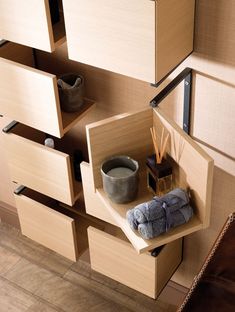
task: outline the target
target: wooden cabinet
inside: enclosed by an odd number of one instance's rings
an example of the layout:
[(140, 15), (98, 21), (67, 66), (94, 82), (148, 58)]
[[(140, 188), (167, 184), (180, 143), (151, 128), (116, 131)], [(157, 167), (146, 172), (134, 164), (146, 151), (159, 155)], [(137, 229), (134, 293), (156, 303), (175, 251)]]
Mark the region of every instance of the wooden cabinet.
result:
[(145, 0), (122, 0), (118, 1), (112, 0), (67, 0), (63, 1), (65, 21), (69, 55), (70, 59), (125, 75), (135, 78), (153, 83), (158, 82), (162, 79), (193, 51), (194, 14), (195, 0), (159, 0), (155, 1)]
[[(151, 297), (156, 298), (181, 261), (182, 255), (182, 237), (208, 226), (210, 211), (212, 184), (213, 160), (188, 136), (158, 108), (123, 114), (91, 124), (86, 126), (89, 157), (89, 162), (81, 165), (83, 185), (75, 181), (70, 155), (63, 150), (63, 140), (58, 140), (54, 137), (62, 138), (94, 105), (94, 101), (86, 100), (86, 105), (78, 113), (66, 113), (61, 110), (56, 75), (34, 68), (32, 59), (8, 57), (5, 52), (0, 59), (0, 113), (18, 121), (4, 135), (10, 170), (13, 181), (28, 187), (20, 192), (16, 192), (15, 196), (22, 232), (26, 236), (74, 261), (78, 259), (79, 252), (86, 247), (89, 239), (91, 265), (93, 269)], [(194, 12), (195, 0), (98, 0), (63, 0), (69, 56), (70, 59), (149, 82), (158, 83), (193, 51)], [(159, 140), (162, 127), (170, 134), (170, 140), (167, 149), (173, 163), (175, 186), (190, 189), (194, 204), (194, 217), (186, 224), (174, 229), (152, 240), (145, 240), (137, 233), (131, 230), (126, 219), (126, 211), (135, 206), (152, 198), (152, 194), (148, 192), (146, 183), (145, 160), (153, 151), (149, 128), (153, 126), (156, 128)], [(49, 7), (49, 0), (10, 0), (0, 2), (0, 37), (11, 41), (47, 51), (53, 51), (58, 43), (63, 42), (63, 22), (52, 26)], [(103, 189), (100, 171), (100, 165), (105, 159), (115, 155), (128, 155), (138, 161), (140, 166), (140, 181), (138, 197), (132, 203), (124, 205), (113, 204), (107, 197)], [(103, 229), (97, 229), (93, 226), (88, 229), (88, 239), (86, 232), (89, 222), (84, 222), (70, 213), (76, 200), (82, 197), (83, 189), (87, 213), (106, 222)], [(47, 133), (53, 135), (56, 145), (55, 150), (43, 145)], [(160, 246), (158, 257), (152, 257), (149, 251)]]
[(12, 181), (22, 184), (32, 189), (69, 205), (73, 205), (77, 198), (80, 196), (82, 189), (81, 183), (76, 181), (73, 176), (70, 156), (67, 154), (58, 150), (47, 147), (43, 145), (46, 137), (44, 133), (21, 124), (15, 124), (17, 125), (4, 135), (6, 149)]
[(61, 110), (58, 91), (56, 75), (51, 74), (34, 68), (29, 66), (23, 65), (17, 62), (0, 57), (0, 92), (1, 96), (0, 107), (0, 113), (13, 119), (47, 133), (59, 137), (61, 137), (77, 123), (90, 109), (93, 106), (94, 102), (89, 100), (85, 100), (85, 104), (80, 111), (73, 113), (66, 113)]
[(148, 252), (137, 256), (136, 252), (120, 230), (116, 229), (111, 230), (112, 234), (90, 227), (88, 229), (88, 235), (91, 265), (92, 269), (99, 272), (140, 292), (155, 299), (168, 281), (180, 263), (182, 258), (182, 239), (177, 240), (159, 248), (159, 254), (155, 258)]
[[(87, 125), (87, 135), (89, 155), (90, 177), (90, 188), (92, 188), (95, 195), (101, 202), (106, 212), (105, 217), (109, 213), (111, 217), (123, 231), (137, 251), (137, 252), (142, 253), (209, 226), (212, 188), (213, 170), (214, 164), (212, 158), (183, 131), (180, 127), (167, 117), (160, 108), (153, 109), (149, 109), (115, 116), (102, 121)], [(157, 139), (160, 140), (163, 125), (170, 137), (167, 148), (173, 166), (174, 182), (174, 186), (189, 189), (193, 202), (194, 216), (189, 222), (151, 240), (144, 240), (137, 232), (132, 231), (126, 219), (126, 212), (137, 205), (152, 199), (152, 195), (147, 189), (145, 161), (147, 156), (151, 155), (153, 151), (150, 128), (154, 126), (157, 133)], [(103, 189), (100, 167), (104, 160), (115, 155), (127, 155), (139, 162), (140, 170), (140, 180), (138, 196), (133, 202), (126, 204), (115, 204), (109, 200)], [(85, 204), (91, 205), (93, 197), (89, 197)]]
[(50, 52), (54, 51), (57, 45), (59, 45), (65, 42), (65, 31), (63, 17), (61, 16), (60, 22), (52, 25), (49, 2), (49, 0), (2, 0), (0, 3), (0, 38), (42, 50)]

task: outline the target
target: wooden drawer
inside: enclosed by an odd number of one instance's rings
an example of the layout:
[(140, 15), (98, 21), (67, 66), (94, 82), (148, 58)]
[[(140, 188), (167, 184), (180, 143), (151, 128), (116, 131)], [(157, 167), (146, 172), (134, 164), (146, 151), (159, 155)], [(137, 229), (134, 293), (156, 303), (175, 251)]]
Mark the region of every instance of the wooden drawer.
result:
[[(121, 228), (137, 251), (141, 253), (154, 248), (168, 243), (174, 240), (209, 226), (214, 162), (212, 158), (197, 144), (173, 121), (159, 108), (153, 109), (149, 108), (141, 111), (127, 113), (115, 116), (86, 126), (89, 156), (90, 180), (90, 186), (93, 190), (93, 195), (86, 200), (86, 197), (90, 195), (85, 193), (85, 203), (92, 207), (93, 212), (96, 208), (96, 196), (103, 203), (98, 205), (107, 210), (117, 225)], [(160, 142), (163, 125), (170, 138), (167, 147), (167, 152), (171, 158), (173, 169), (173, 177), (175, 187), (181, 187), (185, 189), (189, 189), (193, 200), (192, 204), (194, 212), (193, 218), (187, 223), (171, 230), (153, 239), (145, 240), (141, 237), (137, 231), (132, 231), (126, 219), (126, 211), (141, 203), (151, 200), (153, 196), (148, 190), (147, 185), (145, 158), (153, 153), (153, 148), (150, 130), (154, 125), (157, 133), (157, 138)], [(100, 167), (104, 160), (117, 155), (127, 155), (139, 162), (140, 171), (139, 190), (137, 198), (133, 201), (127, 204), (116, 204), (110, 201), (103, 189)]]
[(45, 134), (37, 130), (18, 123), (13, 123), (12, 128), (4, 134), (4, 139), (12, 181), (22, 184), (34, 190), (65, 203), (69, 205), (73, 205), (77, 198), (80, 196), (82, 187), (80, 182), (78, 182), (74, 179), (71, 165), (70, 156), (62, 151), (63, 140), (55, 139), (55, 147), (61, 150), (54, 149), (44, 146)]
[(15, 198), (22, 234), (43, 245), (53, 250), (67, 258), (73, 261), (77, 260), (78, 256), (82, 254), (88, 247), (87, 234), (87, 228), (91, 223), (94, 224), (82, 216), (73, 214), (59, 206), (57, 202), (50, 198), (24, 187), (20, 186), (15, 192), (14, 196)]
[(194, 14), (195, 0), (159, 0), (155, 1), (143, 0), (80, 0), (76, 1), (72, 0), (63, 1), (66, 31), (68, 46), (69, 58), (73, 60), (105, 69), (135, 78), (153, 83), (158, 82), (162, 79), (193, 51)]
[(149, 252), (140, 255), (136, 254), (135, 250), (127, 240), (120, 230), (116, 229), (111, 230), (112, 235), (94, 228), (89, 226), (88, 231), (88, 235), (90, 255), (91, 265), (92, 269), (101, 273), (142, 293), (155, 299), (169, 280), (180, 263), (182, 258), (182, 240), (180, 239), (159, 248), (159, 253), (157, 257), (153, 257)]
[(49, 0), (2, 0), (0, 3), (0, 38), (42, 50), (50, 52), (54, 51), (57, 46), (65, 42), (65, 31), (63, 17), (61, 13), (60, 21), (52, 26), (50, 10), (49, 4)]
[[(90, 109), (93, 106), (94, 102), (87, 100), (81, 110), (75, 113), (66, 113), (61, 110), (58, 91), (56, 75), (50, 74), (34, 68), (0, 57), (0, 91), (1, 96), (0, 107), (0, 113), (27, 125), (45, 132), (54, 136), (61, 137), (77, 123)], [(18, 45), (9, 43), (9, 52), (15, 46), (17, 49)], [(5, 45), (3, 53), (4, 57), (7, 53), (8, 47)], [(1, 48), (0, 50), (0, 55), (1, 57)]]

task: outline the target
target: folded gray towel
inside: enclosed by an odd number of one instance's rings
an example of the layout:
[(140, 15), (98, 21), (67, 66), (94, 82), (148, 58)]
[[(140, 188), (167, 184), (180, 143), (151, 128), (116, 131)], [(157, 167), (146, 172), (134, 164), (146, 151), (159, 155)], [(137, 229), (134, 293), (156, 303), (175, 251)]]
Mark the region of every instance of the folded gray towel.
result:
[(138, 224), (139, 224), (136, 220), (134, 214), (134, 209), (130, 209), (132, 210), (128, 210), (126, 214), (126, 217), (129, 224), (132, 230), (137, 230), (138, 228)]
[[(168, 230), (169, 230), (167, 223), (167, 218), (164, 218), (164, 217), (151, 222), (146, 222), (138, 225), (138, 230), (141, 236), (145, 239), (151, 239), (158, 236), (163, 233), (164, 233)], [(173, 228), (186, 223), (190, 220), (193, 215), (193, 210), (191, 206), (187, 205), (184, 206), (184, 207), (176, 211), (171, 214), (171, 218), (172, 222), (170, 227), (172, 227)]]
[(155, 197), (150, 201), (136, 206), (131, 213), (129, 211), (127, 214), (127, 218), (130, 222), (131, 227), (135, 228), (134, 227), (140, 223), (149, 222), (156, 220), (165, 216), (164, 204), (169, 207), (171, 213), (181, 208), (185, 205), (189, 203), (188, 193), (184, 189), (177, 188), (172, 191), (168, 193), (161, 197)]
[(172, 191), (168, 193), (161, 197), (154, 197), (151, 201), (138, 205), (134, 208), (128, 211), (126, 215), (127, 220), (132, 230), (138, 230), (143, 238), (148, 239), (155, 237), (163, 233), (168, 231), (169, 229), (188, 222), (193, 215), (193, 210), (189, 204), (189, 198), (187, 193), (184, 189), (177, 188)]

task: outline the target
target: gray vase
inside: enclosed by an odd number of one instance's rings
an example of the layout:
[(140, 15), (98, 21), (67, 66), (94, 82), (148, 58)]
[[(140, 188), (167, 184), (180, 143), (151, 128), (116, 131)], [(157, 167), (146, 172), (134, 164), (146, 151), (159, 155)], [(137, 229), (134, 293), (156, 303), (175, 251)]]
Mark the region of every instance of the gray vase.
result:
[(127, 203), (132, 201), (136, 198), (138, 190), (138, 173), (139, 167), (138, 162), (134, 160), (127, 156), (116, 156), (107, 160), (102, 164), (101, 169), (102, 178), (103, 182), (103, 186), (104, 190), (110, 199), (115, 203), (122, 204)]
[(57, 82), (58, 87), (59, 91), (60, 105), (62, 110), (66, 112), (75, 112), (80, 110), (84, 103), (83, 96), (84, 98), (84, 78), (80, 75), (75, 74), (71, 73), (72, 74), (67, 74), (60, 76)]

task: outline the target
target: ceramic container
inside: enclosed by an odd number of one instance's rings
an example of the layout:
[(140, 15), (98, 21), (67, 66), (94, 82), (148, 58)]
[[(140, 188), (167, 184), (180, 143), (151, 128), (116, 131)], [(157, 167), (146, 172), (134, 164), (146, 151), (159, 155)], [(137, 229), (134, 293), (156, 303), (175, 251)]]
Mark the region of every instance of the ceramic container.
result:
[(104, 190), (110, 199), (112, 201), (119, 204), (127, 203), (132, 201), (136, 198), (138, 190), (138, 173), (139, 167), (138, 162), (134, 160), (127, 156), (117, 156), (109, 159), (104, 162), (101, 167), (101, 171), (103, 182), (103, 186)]

